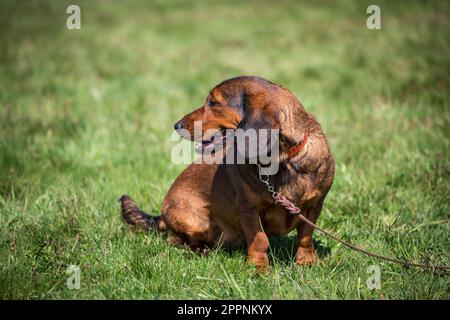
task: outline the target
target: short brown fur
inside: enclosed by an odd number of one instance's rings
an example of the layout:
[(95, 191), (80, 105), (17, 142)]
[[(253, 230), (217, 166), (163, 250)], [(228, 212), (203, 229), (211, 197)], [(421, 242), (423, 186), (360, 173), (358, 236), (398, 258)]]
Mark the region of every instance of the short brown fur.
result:
[[(192, 164), (177, 177), (162, 203), (161, 217), (153, 217), (156, 223), (146, 225), (158, 226), (159, 231), (169, 230), (169, 238), (172, 243), (188, 246), (197, 252), (219, 244), (230, 247), (245, 243), (247, 247), (248, 262), (257, 266), (259, 270), (267, 270), (269, 266), (268, 251), (270, 236), (283, 236), (297, 228), (297, 247), (296, 262), (301, 265), (316, 263), (318, 259), (312, 240), (313, 229), (301, 222), (299, 218), (290, 214), (282, 207), (274, 203), (270, 194), (259, 180), (256, 164)], [(244, 129), (275, 128), (280, 130), (280, 167), (278, 173), (270, 178), (272, 184), (298, 207), (302, 210), (302, 214), (315, 223), (319, 216), (325, 198), (332, 184), (334, 175), (334, 162), (325, 136), (319, 124), (311, 114), (307, 113), (298, 99), (287, 89), (258, 77), (239, 77), (224, 81), (211, 90), (204, 105), (181, 119), (177, 124), (191, 132), (184, 138), (193, 139), (193, 121), (202, 121), (202, 129)], [(310, 133), (304, 148), (293, 157), (288, 157), (287, 150), (302, 141), (306, 131)], [(139, 221), (147, 216), (141, 216), (133, 220)], [(135, 212), (124, 208), (123, 212)]]

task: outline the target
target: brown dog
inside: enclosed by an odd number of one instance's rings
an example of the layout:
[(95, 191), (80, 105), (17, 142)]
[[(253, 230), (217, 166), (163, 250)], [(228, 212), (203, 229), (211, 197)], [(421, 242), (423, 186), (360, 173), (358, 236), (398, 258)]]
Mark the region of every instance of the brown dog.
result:
[[(220, 244), (226, 246), (233, 246), (246, 243), (249, 262), (264, 270), (270, 267), (267, 252), (269, 245), (268, 237), (285, 235), (297, 228), (297, 246), (296, 263), (301, 264), (312, 264), (318, 260), (312, 240), (313, 228), (304, 224), (296, 215), (291, 215), (282, 207), (276, 204), (264, 184), (259, 180), (258, 167), (254, 164), (192, 164), (180, 174), (171, 187), (162, 204), (161, 217), (152, 217), (140, 211), (126, 195), (122, 197), (122, 214), (127, 222), (148, 229), (167, 230), (172, 243), (181, 244), (197, 251)], [(332, 184), (334, 175), (334, 161), (325, 136), (318, 122), (307, 112), (299, 101), (289, 90), (261, 78), (244, 76), (226, 80), (211, 90), (204, 105), (184, 117), (174, 125), (176, 130), (187, 130), (190, 134), (184, 138), (194, 139), (194, 121), (201, 121), (203, 133), (207, 131), (222, 132), (226, 129), (279, 129), (279, 171), (270, 177), (270, 183), (302, 210), (302, 214), (313, 222), (317, 221), (325, 198)], [(209, 145), (215, 134), (201, 137), (200, 147)]]

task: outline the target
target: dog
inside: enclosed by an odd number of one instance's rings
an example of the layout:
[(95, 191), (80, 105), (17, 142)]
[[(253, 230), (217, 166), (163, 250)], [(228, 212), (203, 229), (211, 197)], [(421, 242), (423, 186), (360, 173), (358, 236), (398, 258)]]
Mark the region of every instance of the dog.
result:
[[(300, 265), (310, 265), (320, 261), (313, 244), (313, 228), (301, 221), (298, 216), (290, 214), (281, 206), (276, 204), (266, 185), (260, 179), (257, 163), (228, 164), (214, 163), (193, 163), (178, 176), (163, 200), (160, 216), (153, 217), (141, 211), (128, 196), (121, 196), (122, 215), (127, 223), (144, 229), (168, 232), (169, 242), (187, 247), (197, 252), (202, 252), (216, 246), (232, 247), (245, 244), (247, 249), (247, 261), (259, 270), (269, 270), (268, 250), (269, 246), (269, 237), (286, 235), (293, 230), (297, 229), (297, 240), (296, 263)], [(315, 224), (319, 216), (325, 199), (333, 183), (335, 165), (326, 137), (316, 119), (306, 111), (300, 101), (287, 89), (262, 78), (253, 76), (241, 76), (223, 81), (211, 90), (204, 104), (175, 123), (174, 128), (185, 138), (197, 141), (200, 149), (211, 144), (214, 137), (229, 130), (268, 129), (277, 129), (279, 133), (278, 142), (278, 173), (269, 176), (270, 182), (276, 192), (280, 192), (297, 206), (305, 217)], [(201, 123), (202, 137), (197, 139), (194, 134), (195, 121)]]

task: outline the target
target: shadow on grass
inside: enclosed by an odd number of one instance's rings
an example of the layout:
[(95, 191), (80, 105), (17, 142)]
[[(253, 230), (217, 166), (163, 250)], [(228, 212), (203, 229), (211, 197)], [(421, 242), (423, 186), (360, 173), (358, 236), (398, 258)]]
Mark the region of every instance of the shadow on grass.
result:
[[(269, 249), (273, 259), (276, 259), (282, 261), (294, 261), (295, 259), (297, 247), (297, 235), (290, 235), (292, 236), (276, 237), (270, 239), (270, 249)], [(323, 259), (331, 254), (331, 248), (323, 245), (321, 241), (313, 240), (319, 258)]]
[[(295, 260), (297, 245), (297, 235), (289, 235), (291, 236), (275, 237), (270, 238), (270, 243), (269, 254), (271, 259), (286, 262), (294, 261)], [(319, 258), (323, 259), (331, 254), (331, 248), (323, 245), (321, 241), (313, 240)], [(221, 248), (220, 250), (231, 256), (233, 255), (240, 254), (246, 256), (246, 246), (240, 246), (235, 248)]]

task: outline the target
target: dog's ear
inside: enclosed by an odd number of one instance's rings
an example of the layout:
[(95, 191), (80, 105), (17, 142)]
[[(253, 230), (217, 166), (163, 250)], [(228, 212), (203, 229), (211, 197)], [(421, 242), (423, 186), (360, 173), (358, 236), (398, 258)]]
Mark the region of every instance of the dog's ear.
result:
[(259, 93), (261, 94), (243, 94), (242, 100), (243, 118), (239, 126), (242, 130), (253, 129), (257, 130), (262, 129), (280, 129), (279, 112), (279, 108), (272, 101), (268, 101), (265, 94)]
[[(237, 129), (241, 129), (241, 133), (246, 136), (244, 145), (245, 149), (245, 159), (254, 159), (263, 157), (270, 157), (274, 147), (278, 147), (278, 140), (280, 127), (279, 112), (279, 108), (272, 101), (268, 100), (266, 94), (262, 93), (257, 94), (244, 94), (242, 98), (242, 103), (243, 117)], [(255, 138), (255, 134), (257, 140), (251, 140), (251, 137)]]

